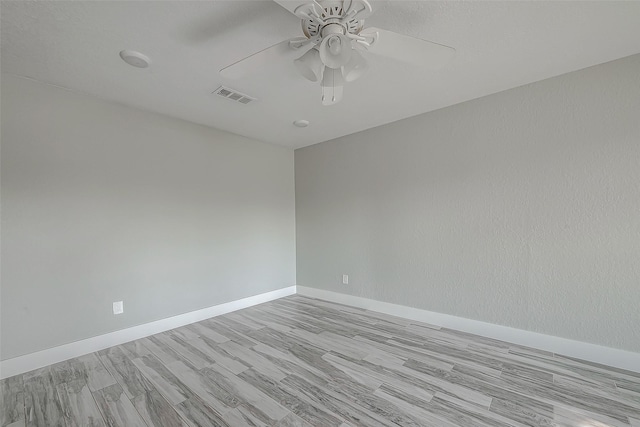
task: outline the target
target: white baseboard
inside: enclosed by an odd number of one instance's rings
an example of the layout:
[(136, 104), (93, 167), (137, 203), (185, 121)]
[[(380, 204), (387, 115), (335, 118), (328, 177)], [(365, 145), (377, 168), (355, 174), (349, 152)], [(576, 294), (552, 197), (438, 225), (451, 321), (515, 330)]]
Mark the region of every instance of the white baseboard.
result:
[(420, 309), (349, 295), (309, 287), (297, 286), (297, 294), (360, 308), (456, 330), (551, 352), (580, 359), (636, 372), (640, 372), (640, 354), (628, 351), (523, 330)]
[(296, 293), (296, 286), (288, 287), (190, 312), (137, 326), (105, 334), (6, 360), (0, 361), (0, 379), (6, 378), (66, 360), (162, 332), (206, 319), (291, 295)]
[(619, 368), (640, 372), (640, 354), (628, 351), (537, 333), (488, 323), (430, 311), (318, 289), (300, 286), (293, 286), (202, 309), (71, 343), (6, 360), (0, 361), (0, 379), (6, 378), (69, 359), (213, 317), (298, 293), (301, 295), (343, 304), (483, 336)]

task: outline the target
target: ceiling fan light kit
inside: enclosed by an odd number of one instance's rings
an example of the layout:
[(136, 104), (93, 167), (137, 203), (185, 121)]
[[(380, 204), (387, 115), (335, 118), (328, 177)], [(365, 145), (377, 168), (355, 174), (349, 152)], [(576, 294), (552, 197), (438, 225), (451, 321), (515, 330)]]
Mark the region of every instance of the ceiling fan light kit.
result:
[(363, 76), (367, 72), (368, 68), (368, 64), (364, 57), (358, 52), (354, 50), (352, 54), (351, 60), (344, 66), (343, 74), (346, 82), (352, 82)]
[[(361, 53), (379, 55), (407, 63), (433, 69), (442, 67), (453, 57), (455, 50), (447, 46), (375, 28), (364, 28), (364, 19), (374, 12), (368, 0), (312, 0), (293, 9), (293, 13), (301, 20), (304, 37), (295, 38), (288, 41), (288, 48), (297, 50), (307, 48), (306, 52), (293, 61), (301, 75), (312, 82), (321, 82), (322, 105), (334, 105), (342, 99), (344, 83), (352, 82), (365, 75), (368, 69), (368, 62)], [(250, 56), (221, 70), (221, 76), (229, 78), (239, 78), (245, 75), (248, 69), (256, 69), (280, 55), (285, 42), (281, 42), (273, 46)], [(290, 4), (292, 0), (274, 0), (281, 5)]]
[(324, 65), (321, 60), (319, 50), (315, 47), (313, 47), (299, 58), (293, 61), (301, 75), (312, 82), (316, 82), (321, 80), (324, 69)]

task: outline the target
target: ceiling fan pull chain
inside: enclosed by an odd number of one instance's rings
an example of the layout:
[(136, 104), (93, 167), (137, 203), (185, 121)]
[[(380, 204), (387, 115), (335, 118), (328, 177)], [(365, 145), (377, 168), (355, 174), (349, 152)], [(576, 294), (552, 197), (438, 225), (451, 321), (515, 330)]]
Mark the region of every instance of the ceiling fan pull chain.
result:
[(335, 82), (335, 74), (336, 70), (334, 69), (332, 69), (332, 84), (331, 88), (332, 98), (332, 102), (336, 103), (335, 102), (336, 100), (335, 91), (336, 93)]
[(335, 94), (335, 74), (336, 70), (334, 69), (333, 68), (332, 75), (332, 100), (334, 103), (336, 99)]

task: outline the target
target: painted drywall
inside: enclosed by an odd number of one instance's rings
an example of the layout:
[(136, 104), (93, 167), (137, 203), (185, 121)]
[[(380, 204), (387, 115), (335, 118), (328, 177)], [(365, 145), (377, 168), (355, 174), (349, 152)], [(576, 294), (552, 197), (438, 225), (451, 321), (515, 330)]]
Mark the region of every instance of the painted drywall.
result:
[[(1, 276), (2, 360), (172, 316), (294, 285), (295, 281), (295, 223), (293, 151), (175, 119), (114, 104), (14, 76), (2, 75), (1, 110), (1, 185), (2, 207)], [(124, 315), (112, 315), (112, 301), (124, 300)], [(230, 103), (229, 108), (245, 108)]]
[[(297, 252), (297, 284), (586, 342), (638, 352), (640, 347), (640, 54), (529, 85), (295, 151)], [(342, 285), (342, 274), (349, 274), (349, 285)]]

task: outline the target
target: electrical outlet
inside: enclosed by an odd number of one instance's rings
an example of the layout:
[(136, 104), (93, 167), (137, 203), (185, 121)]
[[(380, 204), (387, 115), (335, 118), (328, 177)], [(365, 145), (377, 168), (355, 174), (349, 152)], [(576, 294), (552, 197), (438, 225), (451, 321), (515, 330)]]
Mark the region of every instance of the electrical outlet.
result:
[(342, 283), (346, 285), (349, 284), (349, 276), (345, 274), (343, 274), (342, 279)]
[(113, 302), (113, 314), (115, 315), (124, 313), (123, 312), (123, 301), (116, 301), (118, 302)]

